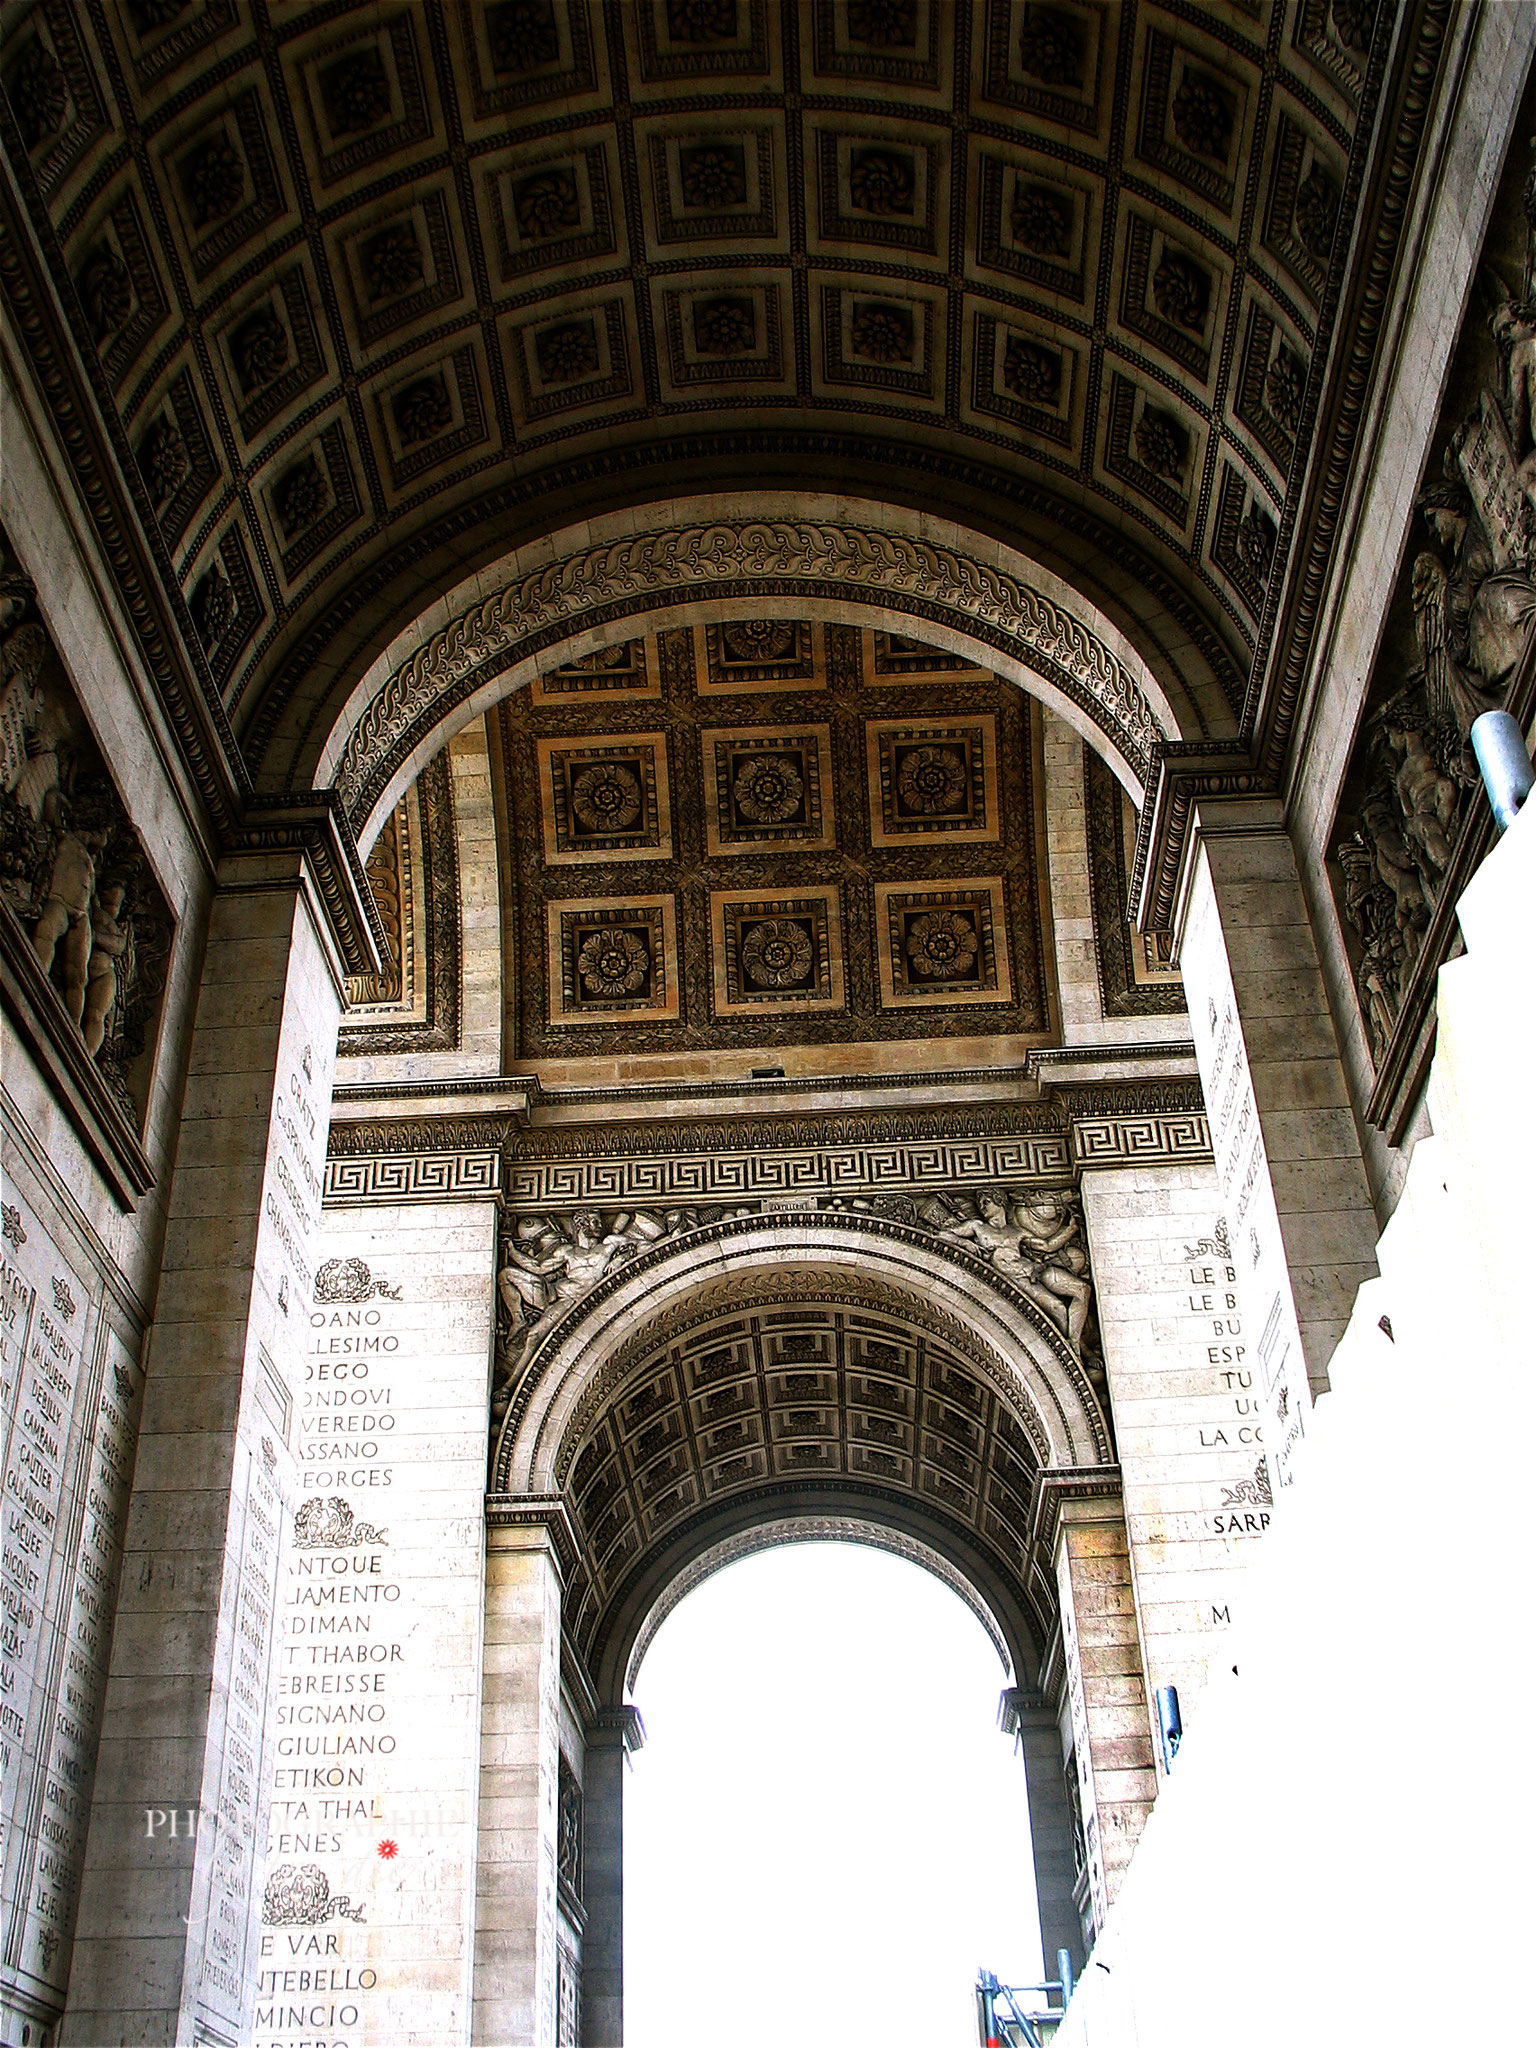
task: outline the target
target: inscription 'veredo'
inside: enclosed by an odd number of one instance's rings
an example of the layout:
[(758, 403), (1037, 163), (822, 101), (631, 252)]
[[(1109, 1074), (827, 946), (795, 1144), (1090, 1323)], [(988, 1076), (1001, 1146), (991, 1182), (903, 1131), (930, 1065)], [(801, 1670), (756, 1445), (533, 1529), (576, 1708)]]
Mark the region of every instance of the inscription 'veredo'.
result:
[[(464, 1368), (465, 1391), (439, 1366), (448, 1324), (438, 1311), (412, 1305), (396, 1260), (369, 1244), (366, 1258), (316, 1228), (315, 1267), (297, 1396), (298, 1489), (286, 1521), (289, 1544), (275, 1607), (277, 1690), (267, 1767), (270, 1801), (253, 2032), (256, 2048), (288, 2048), (323, 2040), (332, 2048), (354, 2048), (402, 2029), (429, 2039), (454, 2038), (458, 2021), (439, 1961), (457, 1939), (468, 1954), (473, 1857), (473, 1788), (478, 1757), (472, 1662), (480, 1587), (480, 1507), (484, 1484), (484, 1346)], [(453, 1431), (454, 1404), (466, 1405), (472, 1381), (478, 1435), (471, 1441)]]

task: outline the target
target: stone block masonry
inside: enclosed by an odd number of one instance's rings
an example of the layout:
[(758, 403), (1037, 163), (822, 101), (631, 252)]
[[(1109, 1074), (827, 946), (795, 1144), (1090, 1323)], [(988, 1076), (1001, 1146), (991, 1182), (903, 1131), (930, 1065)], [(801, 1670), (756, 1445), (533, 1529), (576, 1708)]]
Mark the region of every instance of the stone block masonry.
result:
[[(255, 1971), (271, 1738), (275, 1608), (295, 1481), (292, 1445), (305, 1305), (313, 1282), (341, 978), (297, 861), (262, 858), (243, 867), (215, 900), (185, 1098), (153, 1343), (147, 1362), (134, 1495), (124, 1537), (125, 1561), (64, 2041), (128, 2038), (144, 2044), (247, 2036)], [(175, 1839), (145, 1831), (148, 1811), (197, 1816)]]
[(1264, 1416), (1217, 1179), (1213, 1168), (1193, 1166), (1083, 1173), (1082, 1188), (1120, 1461), (1132, 1576), (1149, 1701), (1163, 1684), (1177, 1686), (1186, 1727), (1204, 1684), (1207, 1667), (1239, 1608), (1248, 1547), (1269, 1528), (1272, 1506)]
[(252, 2033), (257, 2048), (289, 2048), (319, 2038), (343, 2048), (402, 2041), (469, 2042), (482, 1656), (483, 1512), (495, 1233), (493, 1205), (483, 1202), (325, 1215), (297, 1390), (297, 1484), (280, 1598), (275, 1738), (269, 1749), (271, 1804)]

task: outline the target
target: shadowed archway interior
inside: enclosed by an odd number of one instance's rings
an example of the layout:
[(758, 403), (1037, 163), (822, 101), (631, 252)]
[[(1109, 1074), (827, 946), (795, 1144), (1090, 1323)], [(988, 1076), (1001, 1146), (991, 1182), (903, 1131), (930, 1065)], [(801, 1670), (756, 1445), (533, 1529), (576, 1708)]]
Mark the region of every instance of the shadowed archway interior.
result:
[[(1230, 1907), (1239, 2032), (1279, 1957), (1306, 1959), (1305, 1889), (1249, 1855), (1240, 1882), (1127, 1876), (1184, 1728), (1271, 1684), (1236, 1652), (1278, 1521), (1302, 1503), (1335, 1354), (1445, 1352), (1437, 1317), (1504, 1333), (1502, 1294), (1448, 1283), (1427, 1320), (1381, 1263), (1492, 1274), (1517, 1203), (1459, 1199), (1452, 1159), (1502, 1191), (1498, 1120), (1521, 1064), (1494, 951), (1457, 912), (1495, 834), (1461, 744), (1485, 699), (1528, 726), (1536, 684), (1531, 565), (1533, 9), (1391, 0), (8, 0), (1, 19), (0, 946), (6, 1487), (5, 1777), (23, 1825), (0, 1884), (0, 2033), (42, 2040), (438, 2039), (508, 2048), (622, 2048), (625, 1775), (643, 1734), (630, 1680), (672, 1604), (735, 1557), (834, 1531), (923, 1562), (969, 1603), (1005, 1662), (1000, 1721), (1026, 1781), (1045, 1952), (1083, 1951), (1151, 1892)], [(1413, 1929), (1418, 1863), (1347, 1842), (1350, 1808), (1276, 1792), (1306, 1742), (1248, 1745), (1220, 1821), (1315, 1840)], [(1184, 1873), (1178, 1789), (1139, 1868)], [(136, 1800), (151, 1784), (161, 1813), (218, 1812), (217, 1827), (145, 1833)], [(1361, 1689), (1336, 1720), (1357, 1755), (1384, 1717)], [(1194, 1969), (1167, 1994), (1178, 2020), (1211, 1985)], [(1181, 1944), (1158, 1939), (1149, 2026)]]
[(525, 1491), (565, 1501), (569, 1567), (565, 1619), (601, 1699), (618, 1707), (643, 1638), (721, 1544), (761, 1544), (768, 1528), (842, 1517), (918, 1543), (970, 1587), (1016, 1670), (1033, 1683), (1057, 1625), (1055, 1577), (1039, 1533), (1046, 1497), (1064, 1478), (1091, 1486), (1093, 1468), (1112, 1466), (1113, 1448), (1096, 1345), (1075, 1349), (1043, 1308), (956, 1242), (868, 1212), (762, 1215), (685, 1231), (618, 1268), (525, 1353), (510, 1383), (491, 1474), (508, 1512)]
[(1138, 634), (1149, 656), (1236, 709), (1265, 658), (1374, 118), (1387, 23), (1356, 7), (1142, 9), (1077, 0), (914, 0), (907, 5), (468, 0), (426, 7), (255, 14), (214, 0), (197, 9), (87, 7), (33, 12), (7, 115), (44, 265), (102, 398), (121, 469), (207, 699), (196, 718), (236, 744), (259, 788), (287, 786), (377, 646), (442, 589), (520, 539), (590, 513), (739, 479), (846, 489), (1010, 531)]

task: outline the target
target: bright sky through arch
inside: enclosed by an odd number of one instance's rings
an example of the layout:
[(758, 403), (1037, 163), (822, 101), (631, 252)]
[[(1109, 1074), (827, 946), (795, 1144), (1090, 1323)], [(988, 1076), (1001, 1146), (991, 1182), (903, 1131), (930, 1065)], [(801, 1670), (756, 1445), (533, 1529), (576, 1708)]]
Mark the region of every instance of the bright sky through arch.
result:
[(787, 1544), (724, 1570), (688, 1597), (657, 1633), (635, 1688), (648, 1733), (625, 1789), (627, 2048), (844, 2048), (864, 2040), (888, 2048), (976, 2048), (973, 1983), (981, 1961), (1015, 1983), (1042, 1975), (1022, 1763), (996, 1725), (997, 1696), (1006, 1679), (997, 1654), (973, 1614), (931, 1574), (887, 1554), (850, 1544)]

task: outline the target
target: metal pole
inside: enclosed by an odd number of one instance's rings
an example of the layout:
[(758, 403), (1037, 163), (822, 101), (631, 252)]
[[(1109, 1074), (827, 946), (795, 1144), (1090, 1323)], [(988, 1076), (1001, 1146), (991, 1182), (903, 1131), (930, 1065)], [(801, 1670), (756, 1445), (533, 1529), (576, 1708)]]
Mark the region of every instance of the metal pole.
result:
[(977, 1987), (977, 2002), (981, 2048), (1002, 2048), (996, 2029), (994, 1998), (997, 1979), (984, 1969), (979, 1972)]
[(1527, 799), (1536, 780), (1523, 731), (1513, 715), (1502, 709), (1481, 713), (1471, 724), (1471, 741), (1493, 813), (1501, 833), (1509, 828)]

